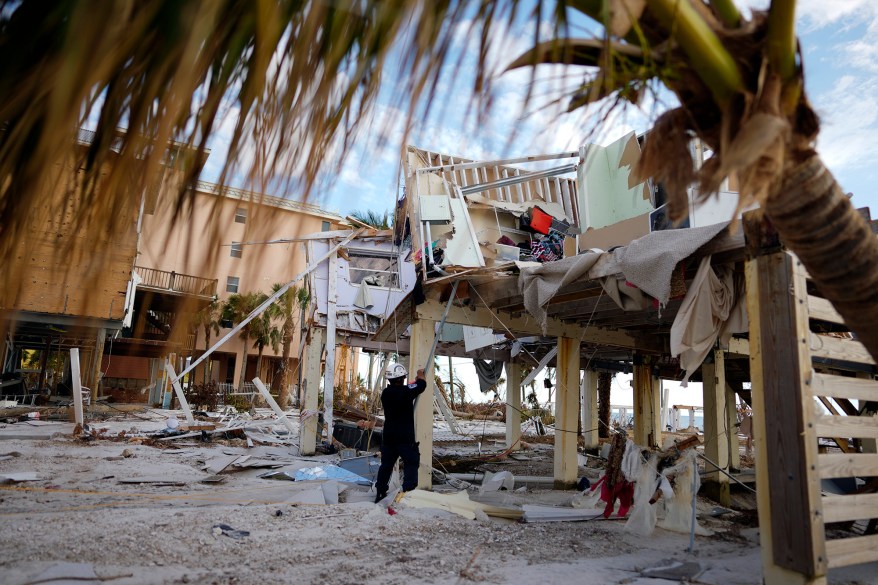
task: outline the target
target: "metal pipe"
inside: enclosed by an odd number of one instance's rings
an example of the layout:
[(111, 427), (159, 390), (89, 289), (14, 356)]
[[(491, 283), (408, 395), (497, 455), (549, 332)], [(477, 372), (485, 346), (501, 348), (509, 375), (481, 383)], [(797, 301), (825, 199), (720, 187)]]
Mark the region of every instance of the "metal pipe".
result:
[(540, 155), (496, 160), (497, 161), (478, 161), (466, 163), (455, 163), (448, 165), (444, 165), (428, 167), (417, 169), (417, 173), (440, 172), (452, 172), (460, 170), (480, 168), (494, 166), (550, 160), (579, 157), (579, 151)]
[(570, 164), (545, 170), (513, 177), (506, 178), (491, 182), (476, 184), (466, 187), (461, 188), (460, 191), (463, 195), (467, 195), (484, 191), (525, 183), (539, 179), (547, 178), (576, 171), (577, 166), (574, 162)]

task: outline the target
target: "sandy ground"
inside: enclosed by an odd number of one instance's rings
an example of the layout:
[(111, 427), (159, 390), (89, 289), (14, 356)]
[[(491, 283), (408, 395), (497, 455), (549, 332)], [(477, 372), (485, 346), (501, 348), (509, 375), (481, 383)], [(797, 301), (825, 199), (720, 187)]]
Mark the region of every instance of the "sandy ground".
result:
[[(658, 529), (650, 538), (626, 533), (623, 520), (527, 524), (496, 519), (471, 521), (445, 512), (395, 506), (395, 514), (366, 500), (351, 487), (340, 496), (352, 502), (331, 505), (291, 503), (316, 484), (258, 478), (264, 469), (228, 471), (222, 484), (205, 484), (204, 463), (248, 451), (264, 458), (292, 458), (289, 447), (247, 449), (217, 442), (180, 441), (179, 449), (164, 449), (123, 441), (98, 440), (87, 443), (60, 434), (52, 438), (15, 439), (15, 435), (51, 436), (53, 425), (22, 428), (20, 424), (0, 426), (0, 473), (37, 472), (38, 480), (0, 485), (0, 514), (2, 518), (0, 581), (5, 584), (68, 583), (154, 584), (169, 583), (238, 584), (287, 582), (340, 584), (357, 583), (630, 583), (659, 585), (681, 581), (642, 577), (641, 570), (677, 562), (696, 561), (701, 573), (691, 582), (726, 585), (762, 583), (757, 529), (706, 517), (713, 504), (700, 501), (700, 521), (717, 535), (697, 538), (694, 553), (687, 553), (688, 536)], [(508, 502), (565, 505), (574, 493), (528, 488), (528, 492), (508, 494)], [(878, 566), (872, 564), (831, 573), (831, 583), (878, 583)], [(153, 430), (164, 423), (155, 421), (105, 423), (112, 429)], [(134, 477), (171, 480), (184, 485), (127, 484), (119, 482)], [(233, 539), (213, 527), (220, 523), (250, 534)], [(296, 464), (302, 466), (335, 461), (336, 456), (321, 456)]]

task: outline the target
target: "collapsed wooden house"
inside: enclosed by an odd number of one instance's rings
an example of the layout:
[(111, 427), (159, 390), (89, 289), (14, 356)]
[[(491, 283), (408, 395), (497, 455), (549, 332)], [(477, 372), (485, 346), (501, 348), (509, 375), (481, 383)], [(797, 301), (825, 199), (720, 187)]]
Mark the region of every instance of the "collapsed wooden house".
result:
[[(730, 469), (738, 452), (734, 418), (736, 394), (753, 407), (759, 512), (766, 583), (824, 583), (828, 568), (878, 560), (878, 537), (875, 533), (878, 419), (873, 416), (877, 389), (875, 363), (809, 281), (797, 260), (776, 241), (765, 238), (768, 229), (756, 213), (745, 216), (743, 229), (725, 230), (737, 202), (729, 193), (704, 203), (692, 192), (692, 227), (670, 230), (662, 217), (660, 187), (629, 184), (629, 169), (639, 150), (633, 135), (606, 149), (594, 147), (563, 154), (479, 163), (411, 148), (403, 165), (406, 176), (405, 221), (397, 221), (397, 238), (410, 238), (420, 282), (371, 338), (378, 344), (408, 340), (410, 367), (426, 367), (432, 380), (434, 341), (452, 323), (505, 337), (502, 343), (486, 343), (495, 356), (507, 362), (507, 448), (514, 448), (520, 437), (522, 367), (557, 367), (557, 392), (554, 475), (557, 487), (572, 486), (577, 478), (577, 430), (581, 415), (586, 446), (598, 443), (596, 370), (634, 372), (634, 442), (648, 448), (662, 445), (660, 379), (690, 378), (704, 383), (705, 456), (719, 470), (707, 476), (717, 499), (728, 502)], [(424, 462), (432, 459), (434, 403), (421, 399), (416, 410), (416, 432)], [(866, 478), (865, 487), (848, 494), (821, 497), (821, 479)], [(863, 536), (829, 540), (827, 524), (871, 519)], [(514, 165), (550, 161), (565, 161), (563, 165), (528, 172)], [(554, 347), (520, 343), (527, 336), (556, 338)], [(431, 487), (430, 466), (421, 464), (419, 487)], [(830, 443), (842, 452), (822, 453)]]

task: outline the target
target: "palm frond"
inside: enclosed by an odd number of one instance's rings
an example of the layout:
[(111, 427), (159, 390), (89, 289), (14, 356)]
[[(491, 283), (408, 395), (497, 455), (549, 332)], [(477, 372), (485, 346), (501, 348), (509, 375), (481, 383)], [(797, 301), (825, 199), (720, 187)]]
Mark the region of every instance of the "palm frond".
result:
[(388, 211), (380, 212), (370, 209), (368, 210), (357, 210), (350, 213), (350, 217), (362, 223), (377, 229), (385, 230), (392, 228), (392, 220)]
[[(22, 236), (27, 219), (47, 204), (46, 171), (61, 163), (82, 170), (76, 188), (81, 195), (71, 200), (74, 221), (99, 233), (124, 224), (125, 210), (137, 209), (142, 195), (167, 189), (176, 193), (177, 216), (184, 210), (207, 153), (207, 146), (228, 112), (238, 112), (220, 182), (240, 172), (256, 187), (281, 180), (295, 181), (303, 194), (343, 160), (331, 152), (344, 152), (359, 122), (368, 118), (386, 75), (407, 81), (392, 88), (392, 101), (410, 113), (423, 97), (433, 95), (440, 74), (449, 62), (449, 48), (459, 20), (496, 18), (496, 14), (470, 11), (475, 1), (409, 2), (402, 0), (367, 0), (363, 2), (253, 2), (249, 0), (147, 0), (108, 4), (95, 11), (93, 2), (69, 1), (48, 8), (25, 2), (3, 2), (0, 12), (0, 51), (8, 57), (0, 68), (0, 259), (8, 260), (12, 244)], [(87, 145), (78, 141), (78, 130), (88, 124), (95, 130)]]

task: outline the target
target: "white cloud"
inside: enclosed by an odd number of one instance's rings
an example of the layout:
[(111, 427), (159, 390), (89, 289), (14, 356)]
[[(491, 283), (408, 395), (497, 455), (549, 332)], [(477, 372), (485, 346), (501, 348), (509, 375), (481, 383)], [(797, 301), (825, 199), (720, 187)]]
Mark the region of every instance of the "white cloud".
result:
[(873, 164), (873, 153), (876, 132), (878, 128), (878, 79), (873, 78), (865, 79), (851, 75), (847, 75), (840, 78), (834, 89), (817, 97), (815, 104), (817, 111), (822, 117), (822, 129), (818, 142), (818, 149), (824, 162), (832, 169), (851, 169), (864, 168)]

